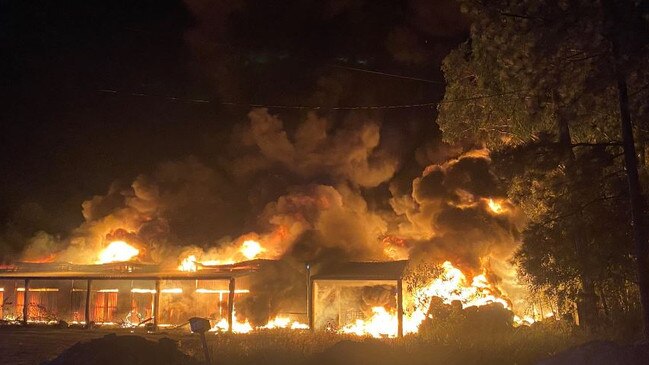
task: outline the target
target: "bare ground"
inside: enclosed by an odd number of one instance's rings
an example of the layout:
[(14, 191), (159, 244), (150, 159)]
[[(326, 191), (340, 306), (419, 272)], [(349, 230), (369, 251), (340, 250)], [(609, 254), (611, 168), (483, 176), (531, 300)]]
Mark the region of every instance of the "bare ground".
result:
[[(35, 327), (31, 328), (13, 327), (0, 327), (0, 364), (25, 365), (41, 364), (43, 362), (54, 358), (66, 349), (78, 342), (104, 336), (109, 333), (130, 334), (129, 330), (113, 329), (97, 329), (93, 330), (73, 329), (58, 329), (50, 327)], [(135, 334), (151, 339), (157, 340), (163, 337), (169, 337), (187, 343), (197, 342), (199, 340), (189, 334), (175, 333), (166, 333), (148, 334), (143, 331), (136, 331)]]

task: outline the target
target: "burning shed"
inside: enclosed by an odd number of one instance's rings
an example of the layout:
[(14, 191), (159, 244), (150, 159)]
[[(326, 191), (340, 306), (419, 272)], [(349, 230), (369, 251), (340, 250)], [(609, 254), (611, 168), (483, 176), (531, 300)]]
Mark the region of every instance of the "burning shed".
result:
[(383, 336), (403, 336), (404, 330), (403, 279), (408, 260), (387, 262), (352, 262), (314, 266), (310, 272), (308, 289), (309, 311), (309, 324), (312, 329), (326, 329), (349, 333), (362, 334), (370, 334), (376, 337)]
[(131, 263), (93, 265), (41, 264), (15, 265), (0, 271), (0, 285), (2, 296), (2, 318), (9, 321), (32, 322), (48, 322), (60, 320), (85, 324), (93, 323), (132, 326), (150, 322), (156, 327), (179, 325), (192, 316), (206, 317), (214, 321), (214, 327), (232, 331), (234, 324), (234, 307), (235, 297), (248, 293), (246, 289), (237, 289), (237, 280), (258, 271), (262, 263), (253, 261), (215, 267), (194, 272), (169, 271), (161, 270), (156, 266)]
[(429, 316), (434, 297), (446, 305), (459, 301), (463, 307), (480, 306), (496, 302), (510, 309), (510, 304), (483, 273), (468, 278), (448, 261), (431, 268), (425, 268), (426, 278), (404, 294), (403, 282), (409, 261), (369, 262), (329, 262), (310, 265), (291, 259), (277, 260), (256, 259), (228, 264), (213, 264), (205, 261), (187, 260), (190, 264), (172, 268), (132, 261), (90, 265), (78, 265), (62, 263), (18, 264), (0, 268), (0, 297), (2, 301), (1, 313), (3, 321), (26, 323), (52, 323), (60, 320), (84, 325), (95, 324), (134, 327), (146, 324), (155, 327), (175, 327), (185, 324), (190, 317), (209, 318), (213, 331), (247, 332), (257, 329), (281, 328), (323, 330), (377, 337), (395, 337), (416, 332), (423, 320)]

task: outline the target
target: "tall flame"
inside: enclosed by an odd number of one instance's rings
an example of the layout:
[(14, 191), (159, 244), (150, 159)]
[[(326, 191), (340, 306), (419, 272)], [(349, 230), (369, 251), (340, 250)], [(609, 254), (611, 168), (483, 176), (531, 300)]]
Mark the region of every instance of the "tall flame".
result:
[(124, 241), (113, 241), (104, 249), (99, 253), (98, 260), (95, 262), (98, 264), (102, 264), (116, 262), (123, 262), (131, 260), (139, 254), (139, 250)]
[(470, 282), (461, 270), (453, 266), (451, 262), (447, 261), (441, 265), (442, 270), (442, 274), (423, 287), (418, 289), (413, 293), (414, 309), (410, 315), (404, 321), (404, 332), (408, 333), (417, 332), (419, 326), (426, 317), (428, 307), (433, 297), (441, 298), (445, 304), (449, 304), (455, 301), (459, 301), (463, 308), (475, 306), (477, 307), (499, 302), (505, 308), (510, 309), (510, 303), (506, 300), (496, 295), (486, 276), (482, 274), (473, 277)]

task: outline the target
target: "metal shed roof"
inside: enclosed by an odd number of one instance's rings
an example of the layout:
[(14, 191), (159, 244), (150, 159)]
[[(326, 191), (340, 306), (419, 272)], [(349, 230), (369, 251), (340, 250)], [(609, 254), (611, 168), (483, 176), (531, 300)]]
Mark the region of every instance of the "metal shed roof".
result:
[(317, 280), (398, 280), (403, 278), (404, 272), (409, 260), (403, 260), (399, 261), (379, 262), (348, 262), (344, 263), (316, 265), (313, 269), (313, 274), (310, 279)]
[(174, 270), (162, 270), (156, 265), (145, 265), (138, 263), (119, 263), (103, 265), (86, 265), (58, 264), (40, 264), (18, 265), (6, 270), (0, 270), (0, 280), (5, 279), (59, 280), (184, 280), (226, 280), (251, 274), (259, 271), (262, 265), (267, 264), (270, 260), (253, 260), (228, 265), (210, 266), (203, 266), (200, 270), (193, 272), (185, 272)]

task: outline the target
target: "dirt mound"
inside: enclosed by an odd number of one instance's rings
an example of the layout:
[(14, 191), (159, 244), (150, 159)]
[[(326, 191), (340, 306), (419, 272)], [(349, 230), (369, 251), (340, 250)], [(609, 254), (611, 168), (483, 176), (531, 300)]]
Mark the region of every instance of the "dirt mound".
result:
[(162, 338), (158, 342), (150, 341), (142, 337), (133, 335), (117, 336), (113, 333), (100, 338), (91, 340), (87, 342), (79, 342), (66, 350), (53, 360), (44, 363), (41, 365), (75, 365), (79, 364), (112, 365), (116, 364), (123, 365), (195, 365), (199, 363), (179, 350), (173, 340), (166, 338)]
[(649, 342), (643, 342), (632, 345), (619, 345), (613, 342), (607, 341), (593, 341), (567, 350), (540, 362), (536, 365), (646, 365), (649, 361)]

